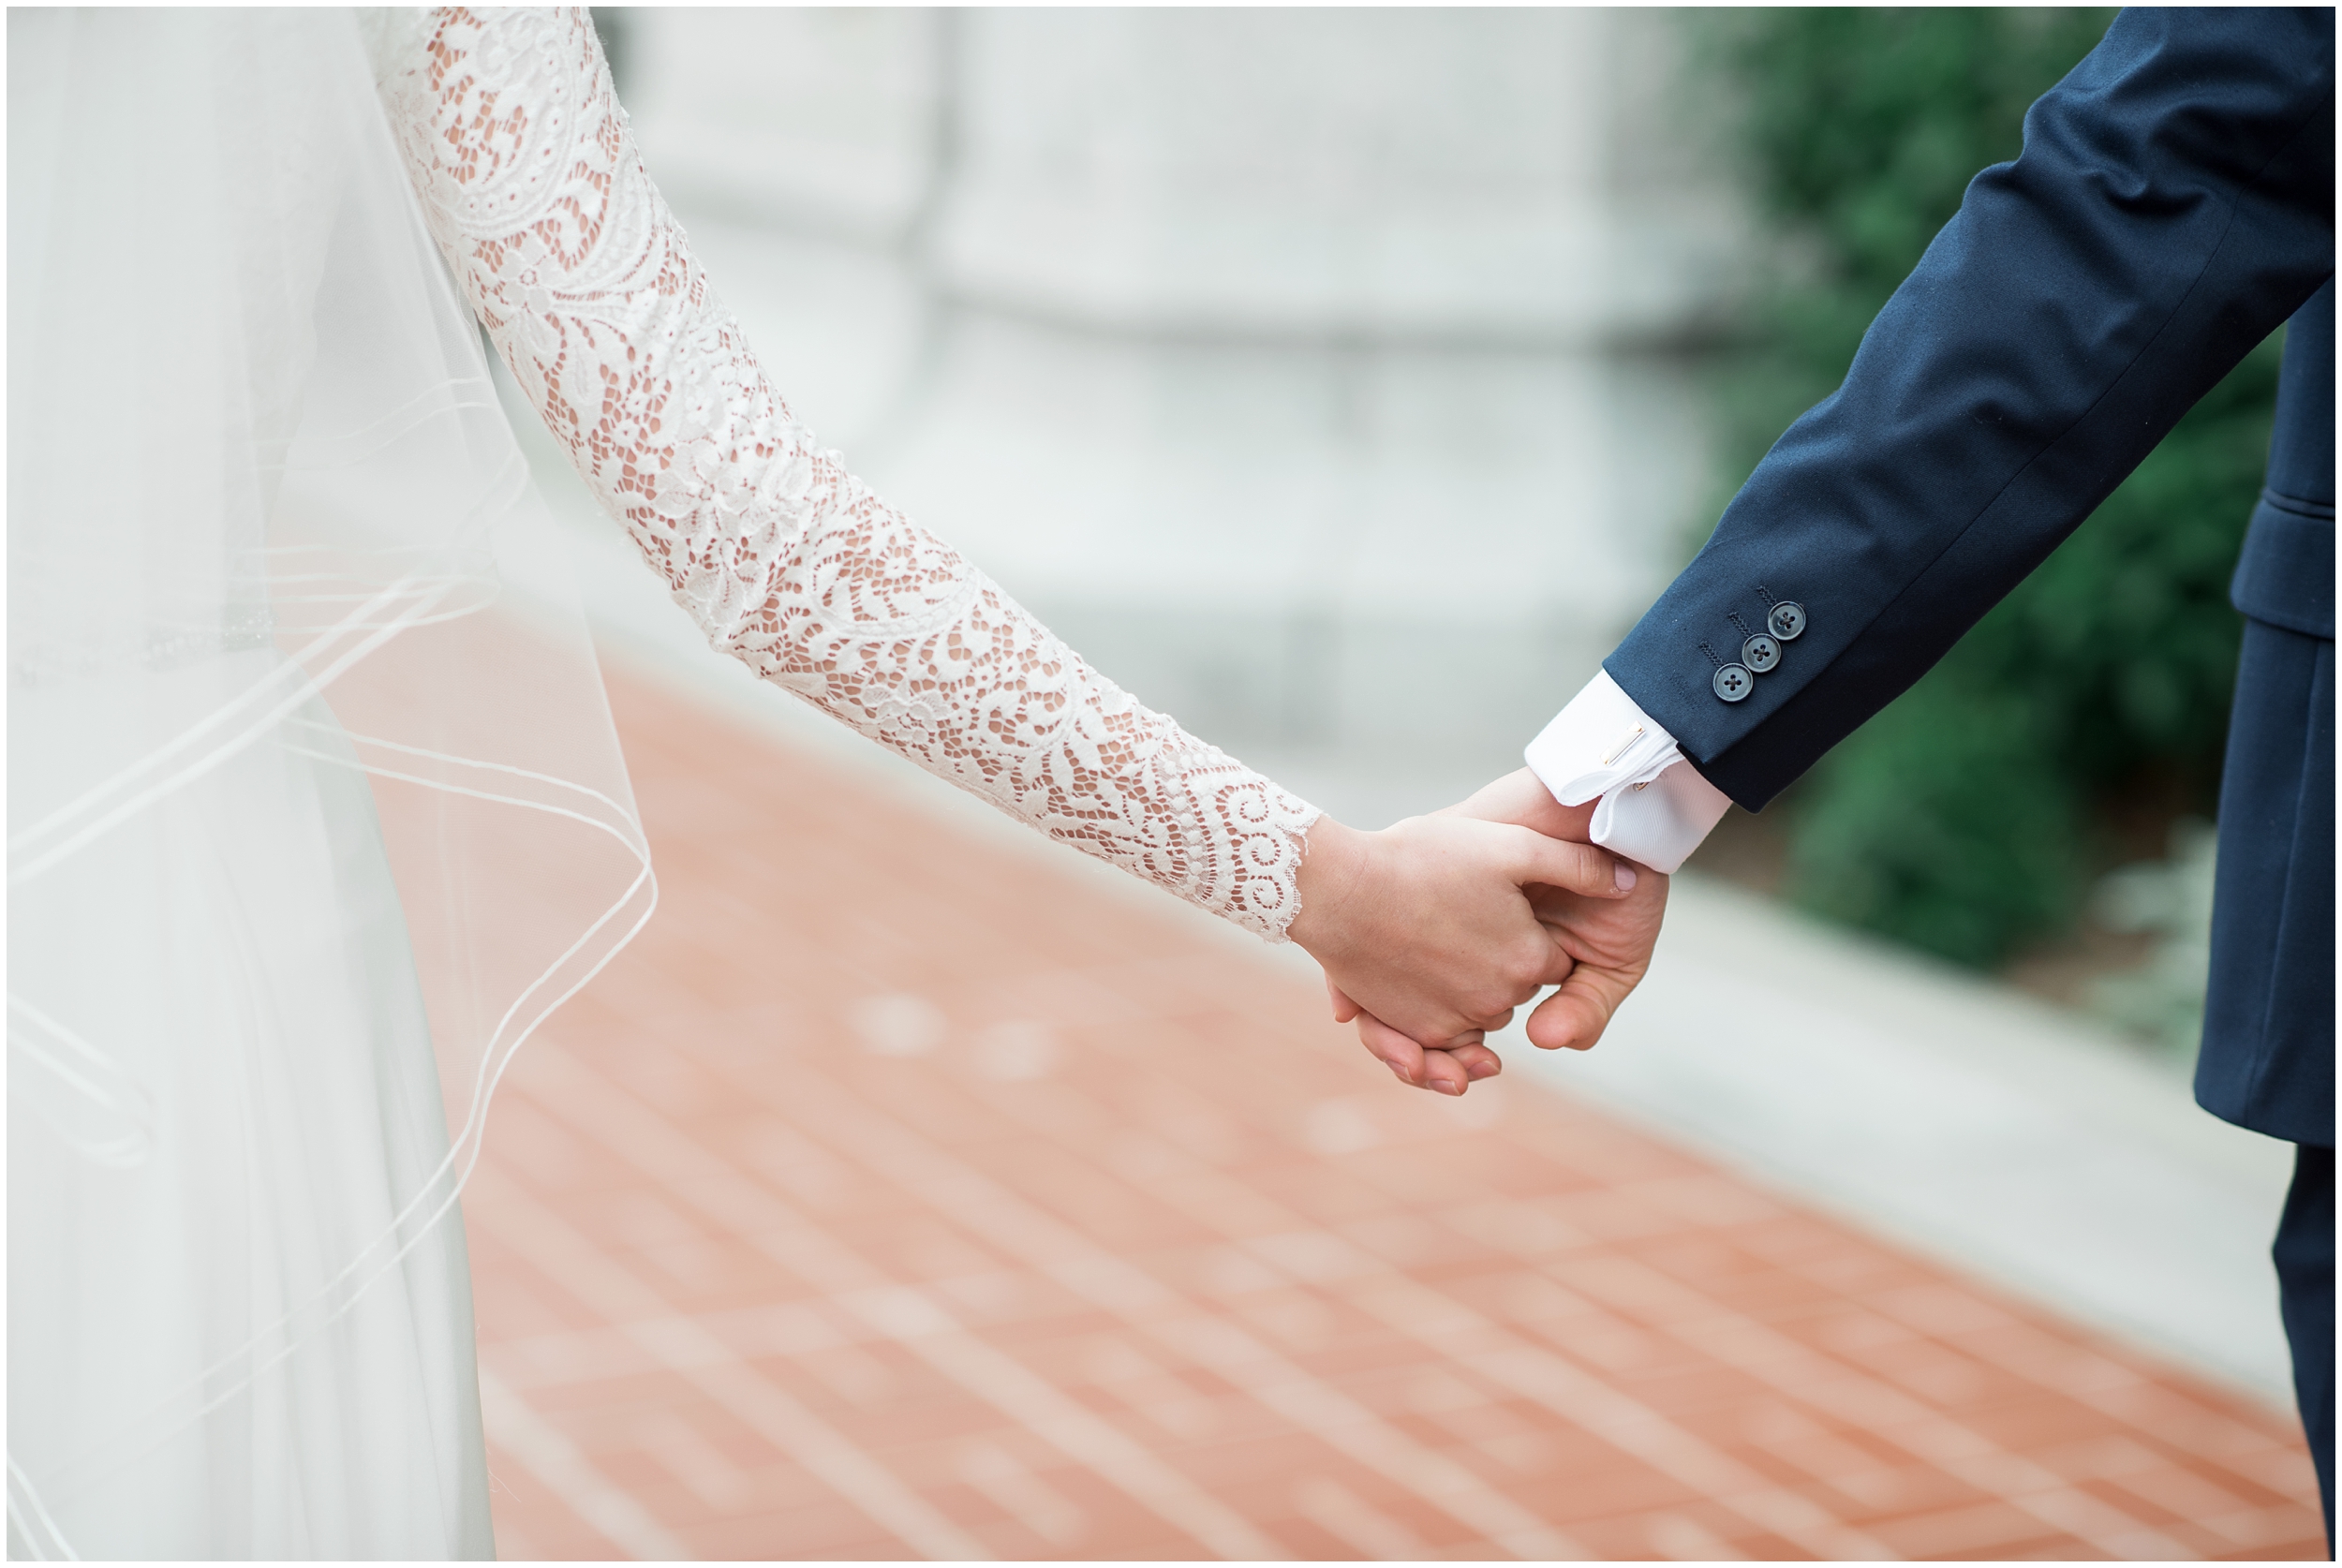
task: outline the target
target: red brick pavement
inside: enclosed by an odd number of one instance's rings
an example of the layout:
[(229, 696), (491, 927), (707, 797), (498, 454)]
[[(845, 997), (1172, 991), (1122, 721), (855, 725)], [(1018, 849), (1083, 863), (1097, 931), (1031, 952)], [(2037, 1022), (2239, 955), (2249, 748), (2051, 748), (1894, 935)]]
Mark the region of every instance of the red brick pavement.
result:
[(516, 1063), (496, 1105), (484, 1167), (467, 1199), (500, 1546), (511, 1557), (2295, 1557), (2323, 1554), (2308, 1460), (2290, 1420), (1762, 1191), (1697, 1158), (1526, 1083), (1497, 1081), (1455, 1102), (1401, 1090), (1327, 1022), (1313, 986), (1148, 907), (880, 798), (856, 779), (638, 686), (612, 693), (662, 882), (662, 908), (645, 933)]

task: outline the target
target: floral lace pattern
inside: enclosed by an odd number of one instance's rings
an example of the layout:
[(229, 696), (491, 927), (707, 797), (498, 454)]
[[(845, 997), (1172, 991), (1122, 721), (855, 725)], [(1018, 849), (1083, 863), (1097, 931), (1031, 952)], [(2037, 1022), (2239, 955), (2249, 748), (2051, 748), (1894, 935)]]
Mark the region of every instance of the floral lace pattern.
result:
[(867, 735), (1033, 826), (1278, 941), (1297, 910), (1297, 874), (1314, 809), (1141, 704), (1095, 672), (954, 550), (881, 501), (793, 418), (709, 285), (640, 159), (586, 11), (444, 9), (398, 13), (377, 23), (371, 39), (383, 102), (435, 237), (498, 351), (605, 509), (621, 522), (716, 647)]

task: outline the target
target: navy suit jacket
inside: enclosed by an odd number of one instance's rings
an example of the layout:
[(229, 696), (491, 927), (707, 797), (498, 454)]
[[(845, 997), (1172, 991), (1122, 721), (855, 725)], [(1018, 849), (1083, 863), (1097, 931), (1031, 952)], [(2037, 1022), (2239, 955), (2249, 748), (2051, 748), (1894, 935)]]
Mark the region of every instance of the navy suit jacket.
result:
[[(1785, 433), (1733, 501), (1706, 547), (1605, 663), (1616, 683), (1673, 734), (1701, 774), (1755, 810), (1915, 680), (2097, 507), (2196, 401), (2290, 318), (2268, 488), (2252, 524), (2232, 597), (2248, 619), (2222, 801), (2214, 969), (2197, 1092), (2214, 1114), (2299, 1143), (2333, 1144), (2334, 11), (2127, 9), (2091, 53), (2027, 112), (2022, 155), (1985, 171), (1869, 330), (1841, 388)], [(1778, 600), (1803, 605), (1805, 627), (1741, 702), (1722, 701), (1712, 682)]]

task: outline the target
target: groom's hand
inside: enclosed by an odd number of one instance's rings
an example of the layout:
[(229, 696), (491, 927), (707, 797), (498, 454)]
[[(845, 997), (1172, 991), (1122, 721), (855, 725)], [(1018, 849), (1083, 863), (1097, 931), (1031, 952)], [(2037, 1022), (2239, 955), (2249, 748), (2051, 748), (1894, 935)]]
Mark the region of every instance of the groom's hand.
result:
[[(1646, 973), (1665, 910), (1668, 878), (1643, 868), (1633, 889), (1621, 896), (1589, 898), (1564, 886), (1531, 887), (1532, 905), (1553, 943), (1570, 961), (1553, 976), (1559, 988), (1531, 1014), (1526, 1031), (1532, 1043), (1545, 1049), (1587, 1049), (1598, 1041), (1617, 1009)], [(1328, 986), (1337, 1022), (1356, 1021), (1364, 1046), (1405, 1082), (1452, 1094), (1461, 1093), (1469, 1083), (1502, 1071), (1497, 1055), (1475, 1039), (1427, 1036), (1399, 1029), (1359, 1004), (1329, 977)], [(1440, 814), (1526, 827), (1559, 839), (1584, 843), (1593, 805), (1564, 807), (1526, 768), (1501, 778)]]
[(1475, 1046), (1483, 1032), (1509, 1023), (1514, 1008), (1543, 986), (1565, 981), (1579, 963), (1539, 915), (1526, 888), (1546, 898), (1557, 888), (1588, 904), (1625, 899), (1638, 880), (1635, 870), (1599, 848), (1549, 836), (1522, 826), (1458, 812), (1411, 819), (1377, 834), (1359, 833), (1326, 817), (1312, 828), (1300, 879), (1300, 907), (1287, 934), (1320, 962), (1330, 984), (1404, 1035), (1461, 1051)]

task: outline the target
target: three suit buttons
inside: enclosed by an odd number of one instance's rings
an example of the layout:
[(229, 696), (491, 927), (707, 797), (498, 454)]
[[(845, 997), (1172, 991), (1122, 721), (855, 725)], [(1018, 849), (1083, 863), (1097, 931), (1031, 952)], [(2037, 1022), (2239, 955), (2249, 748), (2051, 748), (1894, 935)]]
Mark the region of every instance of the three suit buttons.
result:
[(1783, 657), (1783, 643), (1795, 640), (1805, 629), (1808, 620), (1802, 605), (1783, 599), (1772, 604), (1767, 617), (1767, 630), (1747, 634), (1741, 648), (1741, 662), (1720, 664), (1712, 680), (1712, 688), (1720, 700), (1731, 704), (1744, 700), (1755, 690), (1755, 677), (1777, 668)]

